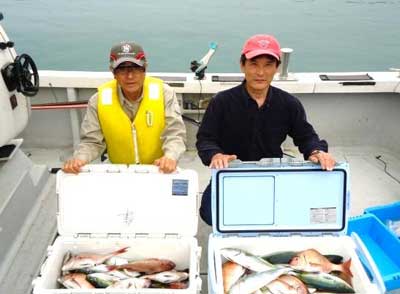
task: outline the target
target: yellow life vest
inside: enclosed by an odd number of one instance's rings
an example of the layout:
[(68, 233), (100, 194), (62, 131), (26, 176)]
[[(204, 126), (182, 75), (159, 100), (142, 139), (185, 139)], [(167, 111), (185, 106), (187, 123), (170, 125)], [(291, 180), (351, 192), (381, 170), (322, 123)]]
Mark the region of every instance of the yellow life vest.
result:
[(118, 93), (117, 81), (114, 79), (102, 85), (98, 88), (98, 115), (100, 124), (106, 143), (108, 156), (112, 163), (129, 164), (138, 163), (147, 164), (151, 164), (163, 155), (161, 137), (163, 131), (165, 126), (164, 100), (163, 93), (163, 81), (155, 78), (146, 76), (143, 87), (143, 97), (133, 123), (132, 123), (120, 104)]

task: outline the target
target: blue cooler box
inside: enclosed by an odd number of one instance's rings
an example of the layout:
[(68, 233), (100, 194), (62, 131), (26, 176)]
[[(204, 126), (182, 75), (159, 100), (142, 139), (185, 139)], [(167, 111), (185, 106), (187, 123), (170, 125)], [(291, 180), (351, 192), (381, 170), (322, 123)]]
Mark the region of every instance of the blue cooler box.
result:
[(208, 278), (209, 293), (224, 294), (222, 272), (222, 266), (226, 261), (220, 250), (224, 248), (237, 248), (259, 256), (285, 251), (300, 251), (312, 248), (317, 250), (322, 254), (334, 254), (341, 255), (345, 261), (351, 258), (351, 270), (353, 274), (353, 286), (356, 293), (381, 293), (376, 284), (370, 281), (357, 254), (355, 241), (350, 237), (346, 235), (348, 206), (350, 198), (348, 165), (344, 163), (338, 164), (333, 171), (328, 172), (321, 170), (320, 166), (305, 161), (289, 161), (277, 159), (271, 159), (258, 162), (234, 162), (226, 169), (212, 170), (212, 197), (213, 233), (209, 235), (208, 254), (208, 265), (209, 269)]
[(387, 292), (385, 291), (400, 293), (400, 239), (388, 228), (387, 224), (388, 220), (400, 220), (400, 202), (388, 205), (372, 207), (365, 210), (365, 214), (360, 216), (356, 217), (350, 219), (347, 233), (355, 239), (359, 247), (364, 247), (364, 250), (359, 252), (359, 256), (368, 273), (377, 272), (375, 276), (375, 280), (382, 292)]
[[(400, 221), (400, 201), (394, 203), (385, 205), (371, 207), (364, 210), (365, 213), (370, 213), (376, 216), (383, 224), (387, 226), (394, 232), (393, 228), (390, 228), (390, 224), (391, 222), (395, 222), (397, 226), (398, 227), (399, 227)], [(400, 238), (400, 229), (397, 229), (397, 234), (395, 231), (395, 235)]]

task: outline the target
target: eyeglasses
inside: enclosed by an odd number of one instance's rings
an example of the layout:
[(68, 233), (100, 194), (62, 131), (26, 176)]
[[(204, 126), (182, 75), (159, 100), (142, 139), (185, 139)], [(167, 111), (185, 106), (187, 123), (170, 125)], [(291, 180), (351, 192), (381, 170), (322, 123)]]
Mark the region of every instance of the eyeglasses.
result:
[(135, 66), (119, 66), (121, 67), (117, 67), (114, 71), (115, 74), (127, 75), (131, 73), (134, 74), (136, 74), (144, 72), (144, 68), (143, 67)]

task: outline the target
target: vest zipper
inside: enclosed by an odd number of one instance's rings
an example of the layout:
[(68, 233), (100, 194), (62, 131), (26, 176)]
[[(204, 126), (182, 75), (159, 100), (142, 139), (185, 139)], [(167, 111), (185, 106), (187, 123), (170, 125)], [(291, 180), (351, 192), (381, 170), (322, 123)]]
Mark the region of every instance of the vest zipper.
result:
[(134, 123), (132, 123), (132, 133), (134, 149), (135, 160), (135, 164), (140, 164), (140, 161), (138, 149), (137, 134), (136, 129)]

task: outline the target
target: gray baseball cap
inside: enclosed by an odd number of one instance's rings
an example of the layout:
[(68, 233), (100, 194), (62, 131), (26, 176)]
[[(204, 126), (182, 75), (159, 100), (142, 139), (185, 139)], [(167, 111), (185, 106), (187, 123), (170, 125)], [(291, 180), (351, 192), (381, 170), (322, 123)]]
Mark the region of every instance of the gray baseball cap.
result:
[(124, 41), (115, 45), (111, 48), (110, 55), (110, 68), (113, 70), (117, 68), (121, 64), (125, 62), (131, 62), (136, 64), (142, 67), (147, 63), (144, 51), (141, 45), (130, 41)]

